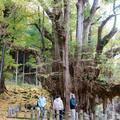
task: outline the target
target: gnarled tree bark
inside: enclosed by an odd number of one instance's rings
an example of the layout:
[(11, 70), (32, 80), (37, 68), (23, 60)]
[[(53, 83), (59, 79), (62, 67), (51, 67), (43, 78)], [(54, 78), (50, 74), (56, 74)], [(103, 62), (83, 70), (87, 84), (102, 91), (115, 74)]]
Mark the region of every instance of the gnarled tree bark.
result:
[(0, 66), (0, 94), (4, 92), (6, 90), (4, 78), (4, 66), (5, 52), (5, 44), (3, 44), (2, 49), (1, 63)]

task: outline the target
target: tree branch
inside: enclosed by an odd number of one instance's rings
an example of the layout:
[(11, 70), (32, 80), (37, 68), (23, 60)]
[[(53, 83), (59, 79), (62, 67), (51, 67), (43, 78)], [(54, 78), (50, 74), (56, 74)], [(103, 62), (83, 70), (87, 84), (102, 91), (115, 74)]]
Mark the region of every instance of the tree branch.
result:
[(44, 32), (43, 34), (42, 32), (42, 31), (39, 26), (35, 23), (33, 23), (29, 25), (34, 25), (43, 37), (44, 34), (44, 38), (45, 36), (51, 43), (52, 41), (52, 45), (54, 42), (52, 38), (52, 34), (44, 27), (42, 28)]
[(119, 5), (115, 7), (115, 10), (119, 8), (120, 8), (120, 5)]
[[(115, 34), (117, 32), (116, 23), (116, 15), (117, 15), (119, 14), (116, 14), (115, 9), (115, 0), (114, 0), (113, 7), (113, 13), (115, 13), (109, 16), (103, 21), (101, 25), (98, 29), (98, 40), (96, 50), (97, 53), (102, 53), (102, 51), (104, 47)], [(114, 23), (112, 28), (110, 32), (102, 38), (102, 33), (103, 29), (106, 24), (113, 16), (114, 18)]]
[(104, 54), (109, 58), (115, 57), (116, 55), (120, 54), (120, 46), (116, 47), (115, 47), (105, 52)]
[(84, 29), (82, 30), (84, 30), (83, 35), (83, 44), (87, 44), (86, 45), (88, 44), (88, 40), (91, 27), (92, 21), (93, 21), (93, 17), (94, 17), (96, 12), (99, 7), (98, 6), (98, 1), (100, 0), (94, 0), (92, 7), (90, 11), (90, 13), (89, 17), (86, 17), (88, 18), (84, 20), (83, 25)]
[(45, 12), (52, 21), (53, 18), (53, 13), (52, 13), (44, 2), (43, 0), (39, 0), (39, 1), (41, 5), (41, 6)]
[(114, 0), (113, 7), (113, 13), (115, 14), (114, 19), (114, 23), (112, 28), (110, 32), (106, 35), (105, 35), (101, 41), (102, 41), (104, 47), (107, 43), (108, 43), (110, 39), (114, 36), (117, 31), (116, 24), (116, 20), (117, 22), (116, 18), (115, 5), (115, 0)]
[(98, 18), (93, 22), (90, 24), (92, 25), (96, 24), (102, 17), (101, 16)]
[(90, 13), (89, 17), (87, 17), (84, 21), (84, 23), (88, 22), (92, 22), (91, 21), (96, 12), (100, 7), (98, 7), (98, 1), (100, 0), (94, 0), (92, 7), (90, 11)]
[(110, 39), (114, 36), (117, 31), (117, 28), (113, 28), (108, 34), (104, 36), (104, 37), (101, 41), (101, 42), (103, 45), (104, 46), (108, 43)]
[(100, 7), (98, 7), (98, 1), (100, 0), (94, 0), (90, 13), (90, 17), (92, 18), (93, 17), (95, 13)]
[(102, 37), (102, 34), (103, 28), (110, 19), (116, 15), (111, 14), (113, 15), (108, 16), (102, 23), (99, 27), (98, 30), (98, 41), (100, 41)]

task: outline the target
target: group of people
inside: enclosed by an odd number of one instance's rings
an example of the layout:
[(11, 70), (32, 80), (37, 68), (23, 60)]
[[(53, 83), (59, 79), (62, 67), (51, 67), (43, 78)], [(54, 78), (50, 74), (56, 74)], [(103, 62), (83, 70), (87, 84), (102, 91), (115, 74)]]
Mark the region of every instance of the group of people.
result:
[[(64, 117), (65, 110), (63, 102), (60, 96), (56, 96), (53, 102), (53, 109), (55, 113), (55, 118), (58, 118), (59, 116), (59, 120), (63, 120), (63, 115)], [(72, 94), (70, 98), (69, 104), (70, 102), (69, 106), (70, 104), (71, 114), (71, 120), (76, 120), (76, 110), (77, 102), (74, 94)], [(46, 99), (43, 95), (41, 96), (40, 96), (38, 100), (37, 105), (39, 107), (42, 114), (43, 119), (44, 118), (45, 110), (46, 103)]]

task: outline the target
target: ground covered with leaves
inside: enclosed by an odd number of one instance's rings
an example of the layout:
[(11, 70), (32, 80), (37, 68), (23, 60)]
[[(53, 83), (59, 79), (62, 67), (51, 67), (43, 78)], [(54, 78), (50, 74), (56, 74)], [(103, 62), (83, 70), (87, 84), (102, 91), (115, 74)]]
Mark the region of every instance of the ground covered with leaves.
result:
[[(51, 101), (49, 92), (48, 92), (45, 90), (39, 87), (34, 86), (30, 85), (24, 85), (20, 86), (16, 85), (7, 85), (7, 87), (8, 93), (1, 94), (0, 97), (0, 120), (11, 120), (14, 118), (7, 118), (8, 114), (8, 109), (10, 106), (13, 107), (19, 105), (20, 105), (23, 112), (24, 113), (19, 113), (20, 118), (21, 117), (24, 117), (25, 105), (26, 104), (36, 105), (38, 97), (42, 94), (43, 95), (46, 97), (47, 101), (46, 109), (49, 109), (51, 105)], [(29, 114), (28, 112), (28, 116), (30, 116)]]

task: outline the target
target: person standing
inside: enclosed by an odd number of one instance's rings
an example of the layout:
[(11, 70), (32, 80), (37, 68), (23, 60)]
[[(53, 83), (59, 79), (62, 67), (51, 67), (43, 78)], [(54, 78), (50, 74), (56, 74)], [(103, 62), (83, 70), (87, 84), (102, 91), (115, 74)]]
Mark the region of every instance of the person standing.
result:
[(53, 108), (55, 111), (55, 118), (57, 113), (58, 115), (59, 113), (59, 120), (63, 120), (63, 113), (64, 107), (62, 99), (61, 100), (60, 96), (56, 96), (56, 97), (53, 103)]
[(46, 102), (46, 98), (42, 95), (41, 95), (38, 100), (38, 104), (37, 102), (39, 109), (40, 107), (40, 110), (42, 114), (42, 119), (44, 119), (45, 110)]
[(72, 94), (70, 100), (70, 104), (71, 114), (71, 118), (72, 120), (76, 120), (76, 110), (77, 102), (76, 101), (75, 96), (76, 95)]

